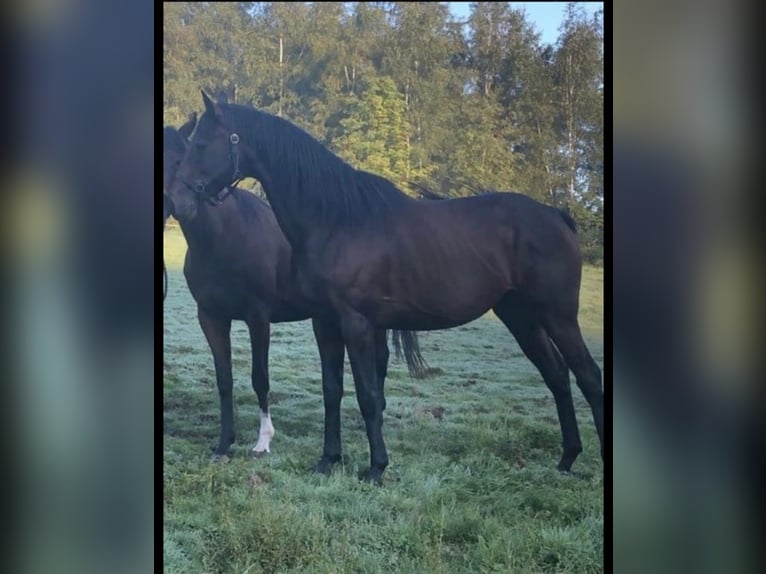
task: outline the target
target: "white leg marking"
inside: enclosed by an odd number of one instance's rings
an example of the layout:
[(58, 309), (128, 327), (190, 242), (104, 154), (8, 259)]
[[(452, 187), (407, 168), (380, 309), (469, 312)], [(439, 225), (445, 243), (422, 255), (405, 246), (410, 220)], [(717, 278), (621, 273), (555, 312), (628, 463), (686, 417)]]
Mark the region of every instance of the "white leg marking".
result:
[(260, 412), (260, 429), (257, 443), (252, 450), (255, 455), (259, 455), (270, 452), (270, 442), (275, 433), (269, 413)]

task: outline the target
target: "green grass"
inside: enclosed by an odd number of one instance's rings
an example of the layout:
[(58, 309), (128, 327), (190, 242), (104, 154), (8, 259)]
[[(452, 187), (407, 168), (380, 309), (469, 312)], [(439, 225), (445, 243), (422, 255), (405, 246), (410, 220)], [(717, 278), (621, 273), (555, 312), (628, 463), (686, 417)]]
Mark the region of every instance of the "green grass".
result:
[[(273, 325), (270, 360), (272, 417), (276, 431), (269, 456), (255, 461), (247, 456), (258, 429), (258, 404), (250, 384), (250, 353), (246, 327), (237, 322), (232, 333), (236, 430), (239, 436), (229, 463), (211, 463), (209, 449), (218, 442), (218, 402), (212, 358), (196, 319), (196, 310), (180, 270), (185, 249), (180, 231), (170, 228), (165, 234), (165, 255), (169, 273), (169, 295), (165, 303), (164, 382), (164, 561), (166, 573), (346, 573), (603, 572), (603, 484), (598, 442), (588, 407), (573, 383), (573, 391), (584, 448), (569, 477), (554, 470), (560, 454), (560, 433), (553, 401), (539, 375), (498, 320), (491, 313), (461, 328), (420, 334), (423, 355), (441, 374), (427, 380), (411, 380), (403, 364), (392, 359), (386, 384), (387, 406), (384, 429), (390, 460), (382, 488), (360, 483), (356, 474), (368, 466), (368, 447), (348, 365), (342, 411), (343, 463), (330, 478), (309, 474), (322, 449), (323, 413), (318, 354), (309, 322)], [(593, 356), (603, 366), (603, 270), (585, 267), (581, 300), (581, 324)], [(441, 418), (431, 414), (436, 407), (445, 409)]]

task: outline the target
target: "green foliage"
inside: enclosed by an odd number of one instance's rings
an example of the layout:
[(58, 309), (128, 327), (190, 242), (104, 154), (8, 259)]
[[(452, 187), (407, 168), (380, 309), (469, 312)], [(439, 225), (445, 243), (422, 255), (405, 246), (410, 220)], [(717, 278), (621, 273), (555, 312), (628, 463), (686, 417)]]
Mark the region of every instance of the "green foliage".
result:
[(566, 18), (561, 27), (561, 34), (553, 60), (553, 68), (557, 90), (557, 120), (555, 127), (558, 141), (562, 143), (564, 151), (560, 161), (562, 178), (558, 203), (568, 209), (579, 223), (588, 253), (602, 244), (603, 228), (603, 64), (602, 48), (603, 36), (602, 25), (600, 19), (588, 20), (582, 8), (575, 3), (569, 3), (566, 12)]
[(344, 98), (343, 112), (338, 124), (339, 136), (331, 142), (337, 153), (356, 167), (382, 175), (400, 185), (410, 177), (407, 143), (407, 128), (404, 115), (404, 102), (391, 78), (373, 78), (359, 96), (352, 94)]
[(603, 250), (603, 14), (589, 19), (577, 3), (568, 4), (556, 44), (545, 45), (524, 12), (508, 2), (473, 2), (468, 22), (456, 22), (445, 3), (413, 2), (306, 3), (302, 2), (164, 3), (164, 123), (178, 125), (193, 111), (200, 111), (199, 87), (216, 94), (222, 89), (232, 101), (251, 104), (293, 120), (356, 166), (384, 175), (404, 189), (406, 180), (420, 181), (448, 195), (468, 195), (474, 187), (519, 191), (549, 204), (567, 209), (577, 222), (586, 259), (596, 262)]

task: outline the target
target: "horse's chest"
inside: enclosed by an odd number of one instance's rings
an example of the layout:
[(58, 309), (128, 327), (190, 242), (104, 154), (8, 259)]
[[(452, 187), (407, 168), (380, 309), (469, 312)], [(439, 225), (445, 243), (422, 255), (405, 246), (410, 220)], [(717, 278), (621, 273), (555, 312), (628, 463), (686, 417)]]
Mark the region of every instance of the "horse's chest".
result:
[(224, 269), (202, 268), (192, 265), (186, 265), (185, 274), (190, 291), (197, 304), (209, 311), (233, 319), (244, 319), (248, 309), (248, 301), (245, 295), (247, 290), (242, 279)]

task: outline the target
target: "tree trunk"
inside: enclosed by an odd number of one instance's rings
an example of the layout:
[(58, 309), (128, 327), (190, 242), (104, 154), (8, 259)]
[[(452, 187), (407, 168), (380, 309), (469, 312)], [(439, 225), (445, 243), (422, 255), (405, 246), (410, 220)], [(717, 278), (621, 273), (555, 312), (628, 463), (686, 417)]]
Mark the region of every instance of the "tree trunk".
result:
[(279, 93), (278, 112), (278, 116), (282, 116), (282, 109), (283, 87), (283, 37), (280, 33), (279, 40)]
[(536, 122), (538, 137), (539, 135), (540, 140), (542, 156), (542, 161), (546, 176), (545, 179), (545, 186), (549, 194), (555, 205), (555, 197), (553, 187), (550, 180), (550, 166), (548, 161), (546, 161), (545, 154), (545, 150), (542, 144), (542, 138), (541, 127), (538, 119)]
[(574, 94), (572, 74), (572, 57), (570, 53), (567, 57), (567, 100), (566, 104), (567, 114), (567, 144), (569, 175), (568, 193), (565, 202), (565, 209), (569, 211), (574, 198), (576, 170), (575, 129), (574, 106)]

